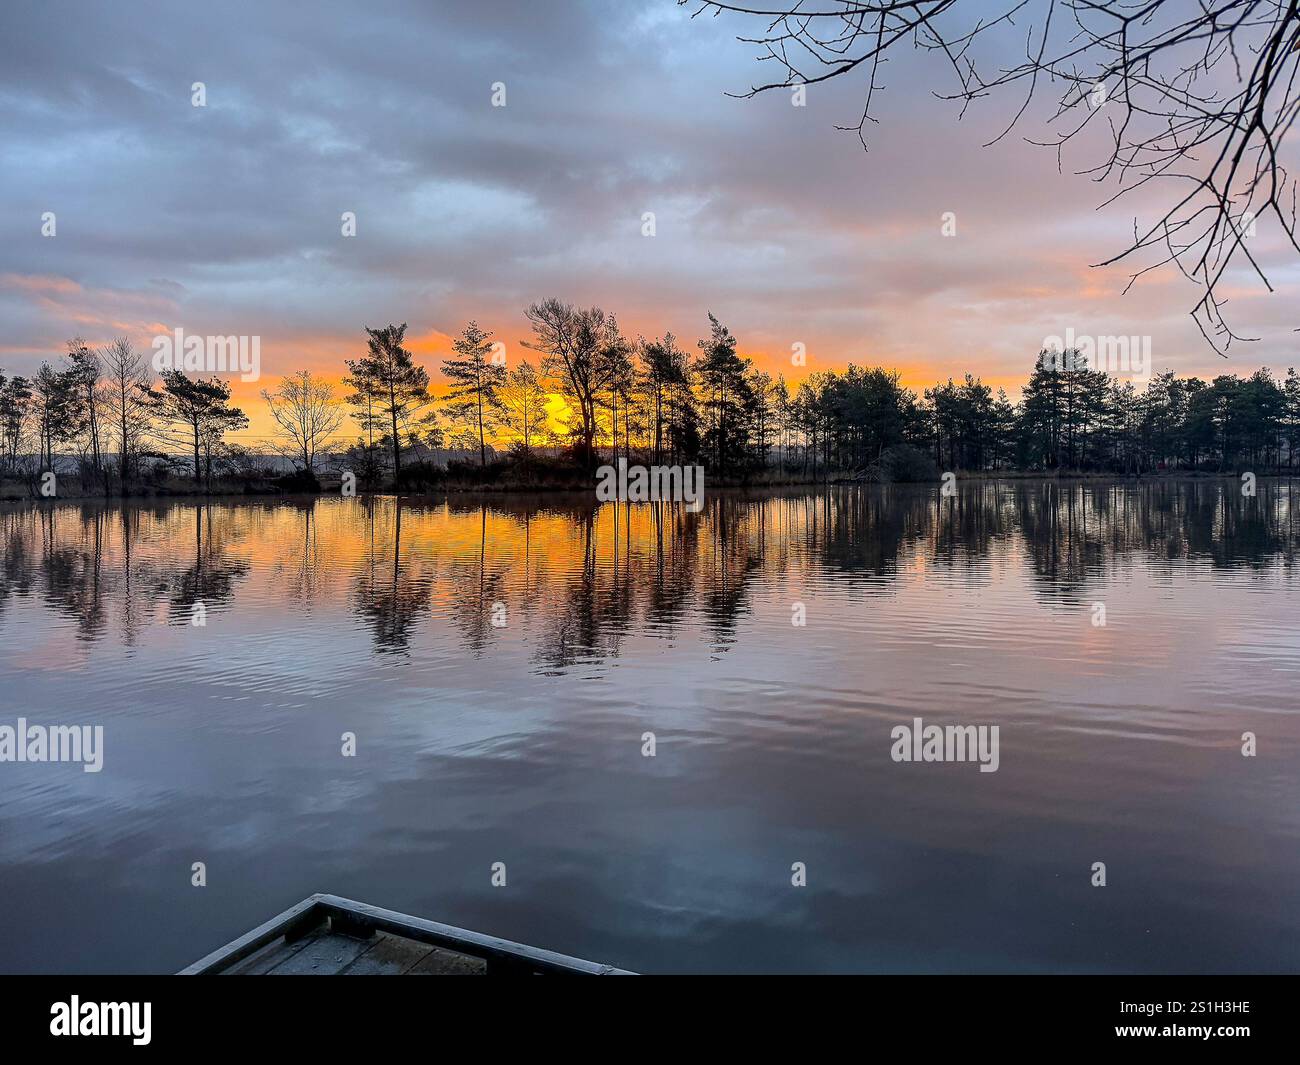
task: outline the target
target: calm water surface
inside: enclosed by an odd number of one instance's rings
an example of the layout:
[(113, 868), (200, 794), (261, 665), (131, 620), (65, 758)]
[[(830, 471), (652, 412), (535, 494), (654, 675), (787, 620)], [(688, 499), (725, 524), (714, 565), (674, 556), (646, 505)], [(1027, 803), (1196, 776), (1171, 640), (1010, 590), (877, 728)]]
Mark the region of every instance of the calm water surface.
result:
[[(640, 971), (1252, 971), (1300, 969), (1300, 494), (1300, 485), (1264, 481), (1252, 500), (1227, 483), (1077, 485), (1022, 482), (970, 485), (952, 500), (929, 488), (872, 488), (713, 497), (698, 516), (663, 505), (616, 506), (559, 496), (397, 504), (393, 499), (0, 508), (0, 723), (103, 724), (104, 771), (90, 775), (78, 766), (0, 763), (0, 969), (7, 971), (164, 971), (178, 968), (316, 890), (334, 893)], [(1000, 769), (892, 762), (890, 729), (912, 721), (1000, 725)], [(1257, 733), (1258, 757), (1241, 756), (1242, 732)], [(189, 885), (194, 861), (206, 862), (208, 887)], [(808, 887), (790, 886), (794, 861), (807, 863)], [(1089, 885), (1094, 861), (1106, 862), (1108, 886)], [(356, 733), (357, 757), (341, 757), (341, 733)], [(507, 886), (490, 886), (495, 861), (507, 863)], [(657, 757), (641, 756), (645, 731), (657, 734)]]

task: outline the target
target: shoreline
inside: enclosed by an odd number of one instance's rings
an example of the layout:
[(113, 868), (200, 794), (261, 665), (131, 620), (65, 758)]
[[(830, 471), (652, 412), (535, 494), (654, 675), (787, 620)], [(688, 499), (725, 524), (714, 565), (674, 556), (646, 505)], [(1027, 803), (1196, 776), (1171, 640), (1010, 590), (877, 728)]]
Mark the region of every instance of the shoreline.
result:
[[(338, 498), (340, 489), (337, 484), (317, 490), (251, 488), (247, 485), (215, 485), (211, 490), (189, 489), (182, 485), (167, 486), (158, 490), (117, 493), (74, 491), (47, 498), (26, 493), (27, 486), (0, 481), (0, 505), (19, 504), (179, 502), (196, 500), (245, 501)], [(1237, 483), (1245, 472), (1254, 472), (1257, 480), (1290, 480), (1300, 477), (1300, 471), (1164, 471), (1156, 473), (1130, 474), (1100, 472), (1004, 470), (1000, 471), (956, 472), (958, 482), (1034, 481), (1081, 483), (1166, 483), (1227, 481)], [(395, 498), (418, 500), (456, 496), (521, 496), (594, 494), (595, 484), (472, 484), (458, 483), (415, 491), (397, 491), (391, 486), (371, 491), (356, 491), (355, 498)], [(941, 480), (886, 481), (841, 476), (826, 478), (710, 482), (710, 491), (741, 492), (862, 486), (941, 486)]]

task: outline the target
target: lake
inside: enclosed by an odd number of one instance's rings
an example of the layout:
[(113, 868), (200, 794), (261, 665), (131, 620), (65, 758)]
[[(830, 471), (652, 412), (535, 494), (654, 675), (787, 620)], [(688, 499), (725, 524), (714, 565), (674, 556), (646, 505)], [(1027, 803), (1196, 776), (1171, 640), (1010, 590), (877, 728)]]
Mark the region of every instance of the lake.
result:
[[(936, 486), (872, 486), (711, 495), (699, 515), (670, 504), (598, 505), (588, 496), (506, 496), (397, 503), (393, 498), (16, 506), (0, 507), (0, 725), (102, 725), (102, 772), (67, 763), (0, 763), (0, 970), (23, 972), (174, 971), (313, 892), (328, 892), (637, 971), (1168, 972), (1293, 971), (1300, 966), (1300, 486), (1264, 479), (1251, 499), (1232, 480), (1151, 483), (970, 482), (945, 499)], [(892, 729), (923, 723), (999, 727), (998, 771), (967, 762), (894, 761)]]

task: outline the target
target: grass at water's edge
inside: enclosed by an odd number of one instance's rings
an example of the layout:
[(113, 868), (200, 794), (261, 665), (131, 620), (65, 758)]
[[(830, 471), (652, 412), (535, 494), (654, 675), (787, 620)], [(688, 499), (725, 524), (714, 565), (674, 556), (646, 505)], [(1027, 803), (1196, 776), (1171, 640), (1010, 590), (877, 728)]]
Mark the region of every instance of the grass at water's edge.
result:
[[(0, 502), (54, 502), (74, 500), (155, 500), (197, 498), (274, 498), (334, 496), (340, 493), (339, 477), (322, 476), (318, 492), (297, 485), (284, 487), (245, 479), (215, 479), (210, 488), (179, 480), (134, 487), (124, 494), (117, 489), (107, 492), (100, 486), (85, 488), (76, 477), (60, 477), (57, 496), (44, 497), (26, 481), (0, 477)], [(992, 481), (1023, 480), (1044, 481), (1150, 483), (1189, 481), (1239, 481), (1242, 471), (1164, 471), (1142, 474), (1065, 471), (999, 470), (995, 471), (957, 471), (958, 480)], [(482, 483), (466, 480), (449, 480), (443, 483), (407, 488), (398, 492), (390, 485), (367, 491), (358, 486), (358, 494), (412, 497), (441, 496), (451, 494), (522, 494), (592, 492), (595, 483), (591, 477), (578, 477), (537, 481), (507, 480), (495, 483)], [(774, 472), (748, 479), (706, 478), (708, 489), (759, 489), (789, 487), (865, 484), (878, 482), (847, 474), (814, 477)], [(1300, 476), (1300, 470), (1289, 470), (1257, 472), (1259, 479), (1291, 479)]]

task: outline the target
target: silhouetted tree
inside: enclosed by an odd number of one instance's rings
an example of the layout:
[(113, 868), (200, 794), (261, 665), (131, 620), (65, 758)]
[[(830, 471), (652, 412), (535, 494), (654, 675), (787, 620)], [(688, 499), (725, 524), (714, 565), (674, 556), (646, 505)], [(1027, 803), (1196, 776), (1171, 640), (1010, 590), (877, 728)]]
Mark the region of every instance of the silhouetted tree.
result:
[(429, 377), (424, 369), (414, 364), (412, 354), (403, 347), (406, 323), (375, 329), (366, 328), (368, 339), (368, 353), (360, 359), (346, 361), (350, 373), (346, 383), (363, 399), (366, 410), (375, 412), (377, 425), (379, 418), (387, 426), (393, 461), (394, 479), (400, 479), (401, 465), (402, 430), (409, 430), (423, 420), (427, 422), (431, 412), (420, 418), (421, 411), (431, 403), (433, 398), (429, 392)]
[(516, 436), (526, 455), (547, 428), (547, 415), (546, 408), (548, 397), (536, 367), (525, 359), (507, 375), (505, 382), (498, 390), (497, 397), (501, 422), (505, 429)]
[(262, 394), (278, 427), (278, 435), (286, 451), (301, 463), (305, 474), (314, 475), (316, 455), (320, 447), (338, 428), (344, 415), (336, 403), (332, 385), (304, 370), (282, 378), (274, 393), (263, 389)]
[(529, 306), (525, 313), (533, 329), (534, 339), (523, 346), (540, 353), (544, 372), (554, 377), (561, 396), (577, 417), (574, 434), (577, 438), (580, 459), (585, 465), (594, 462), (597, 430), (597, 403), (619, 368), (607, 357), (618, 342), (617, 323), (599, 308), (579, 309), (553, 298)]
[(493, 345), (490, 334), (471, 321), (452, 345), (459, 358), (444, 359), (441, 372), (451, 383), (451, 389), (445, 401), (454, 421), (473, 427), (476, 431), (482, 466), (486, 466), (486, 442), (488, 432), (494, 428), (495, 416), (499, 406), (498, 395), (506, 380), (505, 366), (492, 363)]
[(100, 351), (105, 377), (104, 397), (106, 413), (111, 424), (110, 437), (115, 432), (119, 460), (118, 464), (123, 493), (134, 471), (134, 464), (144, 438), (148, 432), (150, 376), (143, 354), (134, 348), (129, 338), (120, 337)]
[(229, 406), (230, 385), (215, 376), (205, 380), (191, 380), (180, 370), (165, 370), (161, 375), (161, 387), (150, 392), (149, 409), (159, 424), (157, 432), (164, 441), (172, 444), (184, 439), (192, 449), (194, 480), (196, 486), (203, 483), (205, 468), (201, 456), (207, 454), (206, 470), (208, 487), (211, 488), (211, 456), (227, 432), (246, 427), (249, 421), (242, 410)]

